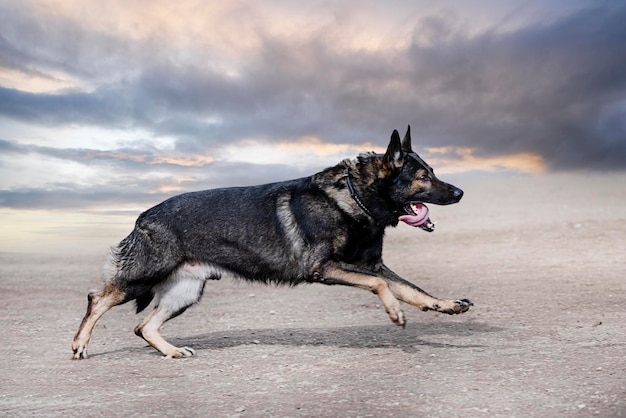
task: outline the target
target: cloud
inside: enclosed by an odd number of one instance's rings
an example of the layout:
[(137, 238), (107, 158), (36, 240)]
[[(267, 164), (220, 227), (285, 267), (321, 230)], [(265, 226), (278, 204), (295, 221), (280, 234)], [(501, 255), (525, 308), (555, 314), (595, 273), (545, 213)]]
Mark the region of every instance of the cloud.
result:
[(0, 207), (19, 209), (55, 209), (100, 211), (106, 208), (128, 208), (143, 210), (173, 195), (194, 190), (265, 183), (304, 176), (324, 166), (302, 166), (276, 163), (256, 164), (243, 160), (225, 161), (215, 160), (209, 156), (169, 153), (164, 153), (158, 149), (145, 144), (139, 144), (134, 148), (104, 150), (61, 148), (21, 144), (0, 139), (0, 174), (4, 188), (0, 190)]
[(615, 169), (626, 167), (626, 144), (624, 128), (626, 98), (626, 51), (621, 40), (626, 39), (626, 28), (621, 23), (626, 16), (626, 7), (585, 10), (555, 22), (525, 28), (515, 32), (502, 34), (488, 32), (468, 40), (454, 35), (454, 29), (441, 22), (436, 28), (444, 33), (437, 37), (449, 39), (446, 47), (422, 47), (415, 43), (412, 48), (415, 76), (426, 76), (428, 90), (433, 98), (427, 101), (434, 111), (430, 119), (434, 136), (456, 138), (456, 144), (476, 147), (482, 154), (491, 155), (503, 152), (532, 152), (542, 155), (552, 169), (574, 169), (578, 168)]
[[(199, 6), (197, 2), (133, 2), (129, 4), (108, 0), (86, 7), (83, 2), (8, 2), (0, 6), (0, 120), (19, 121), (21, 131), (8, 132), (0, 143), (1, 152), (18, 156), (25, 165), (15, 171), (28, 177), (31, 156), (44, 156), (52, 168), (67, 161), (99, 172), (73, 184), (69, 170), (60, 178), (38, 177), (27, 187), (17, 179), (3, 191), (2, 202), (12, 207), (49, 204), (58, 206), (129, 199), (146, 202), (159, 193), (284, 179), (306, 174), (359, 152), (386, 146), (391, 130), (413, 125), (414, 147), (454, 171), (506, 167), (516, 170), (613, 170), (626, 168), (626, 8), (621, 2), (608, 2), (547, 13), (545, 18), (537, 17), (544, 9), (524, 9), (512, 1), (497, 19), (475, 21), (475, 15), (491, 16), (488, 4), (480, 4), (481, 12), (439, 10), (397, 2), (397, 8), (379, 7), (376, 2), (352, 2), (330, 7), (307, 1), (296, 7), (270, 1), (260, 5), (237, 2)], [(79, 130), (95, 129), (113, 133), (109, 149), (98, 149), (87, 136), (63, 147), (56, 136), (67, 127)], [(302, 158), (306, 146), (330, 151), (311, 160)], [(114, 138), (118, 132), (143, 132), (135, 141)], [(254, 164), (253, 158), (273, 151), (276, 155), (266, 164)], [(454, 151), (445, 155), (429, 154), (427, 150), (445, 147)], [(85, 182), (92, 181), (97, 191), (85, 189)], [(41, 128), (50, 130), (42, 139)], [(246, 148), (248, 156), (235, 152)]]
[(131, 169), (123, 176), (113, 176), (88, 185), (81, 185), (76, 182), (50, 182), (40, 187), (29, 187), (9, 188), (0, 190), (0, 207), (19, 209), (63, 209), (77, 211), (81, 210), (100, 211), (110, 208), (122, 209), (129, 208), (140, 212), (176, 194), (197, 190), (238, 185), (243, 186), (266, 183), (299, 177), (309, 173), (304, 173), (297, 167), (290, 165), (271, 164), (263, 165), (240, 162), (216, 162), (208, 164), (201, 169), (196, 167), (174, 170), (161, 170), (157, 176), (137, 169), (134, 173), (141, 173), (135, 178)]
[[(119, 36), (132, 34), (128, 17), (120, 24), (125, 30), (109, 33), (68, 18), (48, 21), (52, 30), (44, 31), (41, 15), (25, 13), (25, 9), (14, 10), (14, 23), (3, 22), (9, 29), (2, 41), (12, 68), (62, 71), (95, 84), (93, 91), (62, 91), (44, 94), (29, 93), (10, 88), (0, 88), (0, 114), (41, 124), (90, 124), (109, 127), (139, 126), (157, 133), (178, 136), (178, 150), (191, 152), (248, 137), (271, 142), (309, 136), (350, 143), (371, 141), (383, 144), (392, 129), (411, 123), (428, 146), (456, 145), (473, 147), (481, 154), (528, 152), (541, 154), (552, 169), (589, 168), (621, 168), (626, 154), (626, 144), (622, 139), (626, 90), (625, 7), (618, 5), (584, 10), (551, 22), (540, 22), (508, 32), (488, 30), (472, 35), (458, 17), (442, 15), (422, 18), (415, 22), (410, 40), (404, 48), (366, 49), (340, 42), (344, 34), (336, 25), (344, 15), (329, 15), (322, 25), (309, 25), (300, 37), (280, 37), (287, 29), (244, 29), (246, 43), (253, 46), (230, 45), (246, 52), (245, 58), (232, 54), (231, 60), (207, 66), (211, 52), (224, 57), (214, 42), (232, 30), (229, 22), (217, 27), (218, 37), (203, 36), (208, 52), (198, 58), (174, 56), (180, 37), (157, 47), (149, 23), (131, 40)], [(177, 21), (163, 20), (166, 35), (182, 29)], [(190, 55), (205, 45), (186, 40)], [(218, 15), (232, 13), (235, 7), (218, 10)], [(260, 19), (261, 13), (254, 9), (247, 16)], [(157, 7), (147, 14), (160, 15)]]
[[(0, 190), (0, 207), (16, 209), (48, 209), (78, 211), (86, 210), (101, 213), (109, 209), (139, 212), (173, 195), (201, 189), (269, 183), (309, 175), (348, 157), (355, 157), (361, 150), (350, 144), (327, 144), (314, 137), (297, 143), (290, 142), (270, 144), (253, 141), (224, 146), (220, 155), (215, 157), (164, 152), (147, 144), (136, 143), (134, 148), (105, 150), (62, 148), (21, 144), (0, 139), (0, 177), (5, 188)], [(516, 170), (521, 171), (541, 171), (546, 168), (541, 156), (529, 154), (515, 154), (486, 158), (476, 156), (473, 149), (453, 147), (427, 148), (422, 154), (435, 167), (440, 175), (471, 172), (478, 166), (484, 171)], [(369, 144), (367, 149), (382, 153), (386, 149)], [(10, 180), (11, 176), (20, 178), (20, 182)], [(266, 163), (259, 164), (261, 157)], [(32, 167), (37, 167), (35, 174)]]

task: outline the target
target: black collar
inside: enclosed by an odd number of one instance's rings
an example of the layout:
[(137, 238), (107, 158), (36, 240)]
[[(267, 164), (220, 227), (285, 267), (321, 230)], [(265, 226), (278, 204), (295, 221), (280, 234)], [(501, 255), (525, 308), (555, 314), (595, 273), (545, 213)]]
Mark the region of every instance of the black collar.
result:
[(347, 186), (351, 196), (357, 204), (363, 211), (366, 214), (373, 219), (375, 219), (374, 217), (361, 200), (357, 194), (355, 189), (352, 184), (349, 174), (349, 167), (345, 167), (343, 178), (345, 178)]

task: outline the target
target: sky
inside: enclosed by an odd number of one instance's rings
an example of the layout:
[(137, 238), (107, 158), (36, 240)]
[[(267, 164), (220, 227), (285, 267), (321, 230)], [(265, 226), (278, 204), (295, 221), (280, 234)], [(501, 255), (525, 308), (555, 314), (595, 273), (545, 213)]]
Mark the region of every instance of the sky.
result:
[(46, 245), (104, 238), (124, 227), (128, 231), (138, 213), (174, 194), (207, 188), (264, 183), (308, 175), (365, 151), (383, 152), (394, 128), (403, 133), (411, 124), (414, 148), (443, 177), (487, 173), (613, 172), (626, 170), (626, 2), (569, 0), (381, 1), (262, 0), (258, 1), (146, 0), (6, 0), (0, 3), (0, 251), (25, 251)]

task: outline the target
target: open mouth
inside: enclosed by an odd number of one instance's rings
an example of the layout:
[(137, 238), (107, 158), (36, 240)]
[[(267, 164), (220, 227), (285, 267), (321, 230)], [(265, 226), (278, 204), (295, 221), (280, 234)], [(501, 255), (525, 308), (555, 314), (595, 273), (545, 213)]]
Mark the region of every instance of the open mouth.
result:
[(418, 227), (425, 231), (430, 232), (434, 231), (435, 227), (435, 223), (432, 222), (429, 217), (429, 210), (427, 206), (420, 202), (413, 201), (406, 204), (404, 208), (406, 215), (400, 215), (399, 220), (408, 224), (414, 227)]

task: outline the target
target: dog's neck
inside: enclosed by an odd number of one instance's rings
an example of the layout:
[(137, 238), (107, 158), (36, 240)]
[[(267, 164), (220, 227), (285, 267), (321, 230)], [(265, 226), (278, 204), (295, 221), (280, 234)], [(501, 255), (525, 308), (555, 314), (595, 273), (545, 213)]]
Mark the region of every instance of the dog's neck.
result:
[(356, 203), (363, 212), (371, 218), (375, 219), (371, 212), (367, 208), (358, 195), (350, 179), (350, 171), (349, 173), (350, 168), (346, 166), (343, 176), (346, 182), (347, 187), (351, 196)]

